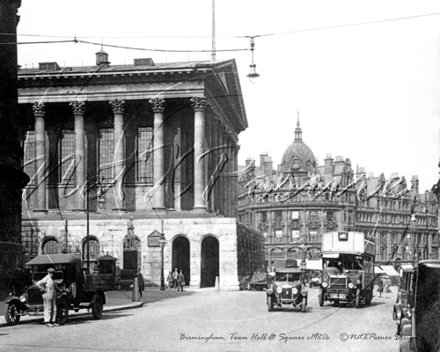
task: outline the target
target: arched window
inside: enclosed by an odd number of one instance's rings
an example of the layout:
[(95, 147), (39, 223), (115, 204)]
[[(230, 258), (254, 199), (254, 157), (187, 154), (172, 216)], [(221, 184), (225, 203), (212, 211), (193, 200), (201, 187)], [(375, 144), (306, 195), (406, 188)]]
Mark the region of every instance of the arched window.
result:
[(47, 240), (46, 240), (43, 245), (43, 254), (57, 254), (61, 253), (61, 246), (56, 239), (52, 238)]
[[(94, 236), (90, 236), (89, 241), (87, 241), (87, 238), (84, 239), (83, 244), (83, 249), (82, 251), (83, 255), (83, 259), (87, 259), (87, 254), (88, 248), (90, 251), (90, 259), (97, 259), (100, 255), (100, 245), (98, 240)], [(89, 245), (87, 245), (87, 242), (89, 242)]]

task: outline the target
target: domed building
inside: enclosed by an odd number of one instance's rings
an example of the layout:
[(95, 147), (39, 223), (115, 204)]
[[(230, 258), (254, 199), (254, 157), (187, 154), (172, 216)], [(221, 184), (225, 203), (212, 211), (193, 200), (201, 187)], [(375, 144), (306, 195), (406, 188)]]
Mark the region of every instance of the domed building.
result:
[(305, 144), (302, 139), (302, 131), (300, 127), (299, 115), (298, 113), (297, 121), (297, 125), (295, 129), (295, 134), (294, 141), (286, 150), (283, 155), (281, 163), (281, 171), (284, 172), (294, 171), (296, 172), (300, 171), (315, 172), (316, 163), (314, 155), (310, 147)]
[[(303, 142), (301, 126), (297, 116), (294, 141), (286, 150), (278, 167), (274, 169), (272, 159), (267, 152), (260, 155), (260, 163), (258, 167), (252, 158), (247, 158), (245, 167), (239, 167), (243, 174), (239, 180), (238, 217), (241, 222), (263, 233), (265, 240), (265, 258), (268, 269), (278, 260), (295, 259), (301, 261), (306, 258), (320, 259), (322, 234), (331, 231), (356, 231), (363, 232), (376, 243), (376, 262), (385, 263), (399, 259), (403, 262), (411, 262), (417, 259), (439, 258), (439, 246), (437, 232), (438, 200), (430, 190), (419, 195), (418, 177), (413, 175), (408, 188), (404, 176), (399, 177), (396, 172), (387, 178), (382, 174), (378, 177), (366, 173), (364, 168), (360, 167), (353, 171), (350, 159), (327, 154), (322, 165), (317, 165), (313, 150)], [(317, 260), (306, 265), (306, 269), (319, 264)]]

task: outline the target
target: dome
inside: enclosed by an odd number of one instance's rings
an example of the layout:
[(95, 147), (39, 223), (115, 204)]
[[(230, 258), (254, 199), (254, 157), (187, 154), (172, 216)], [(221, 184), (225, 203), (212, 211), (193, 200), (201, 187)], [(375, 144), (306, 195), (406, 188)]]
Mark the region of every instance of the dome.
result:
[(299, 119), (298, 117), (297, 126), (295, 129), (295, 137), (294, 141), (286, 150), (283, 155), (281, 163), (282, 168), (284, 171), (288, 171), (292, 169), (301, 169), (312, 172), (315, 171), (316, 164), (314, 155), (310, 147), (305, 144), (302, 139), (302, 131), (299, 123)]

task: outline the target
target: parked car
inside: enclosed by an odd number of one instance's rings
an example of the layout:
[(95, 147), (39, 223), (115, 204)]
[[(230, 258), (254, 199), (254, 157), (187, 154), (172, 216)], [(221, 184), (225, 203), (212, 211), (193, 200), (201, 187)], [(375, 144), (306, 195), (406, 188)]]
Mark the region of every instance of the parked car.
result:
[(303, 272), (298, 268), (277, 268), (275, 271), (274, 281), (267, 290), (267, 299), (268, 311), (272, 311), (276, 308), (300, 308), (303, 313), (307, 307), (308, 292), (303, 290), (302, 279)]
[(412, 280), (414, 289), (414, 295), (411, 308), (405, 311), (401, 323), (401, 330), (400, 351), (435, 352), (440, 350), (440, 260), (427, 260), (419, 262), (415, 268)]
[(248, 286), (248, 290), (264, 290), (268, 288), (268, 274), (266, 273), (254, 273), (249, 281)]
[(116, 259), (107, 255), (89, 263), (82, 261), (79, 254), (46, 254), (35, 258), (25, 264), (32, 272), (32, 285), (22, 292), (12, 292), (6, 299), (5, 316), (6, 324), (15, 325), (19, 323), (21, 316), (43, 314), (43, 303), (42, 294), (36, 283), (46, 276), (48, 268), (53, 267), (55, 271), (53, 278), (59, 289), (57, 296), (57, 323), (64, 324), (67, 320), (70, 308), (76, 311), (82, 308), (92, 309), (93, 319), (101, 319), (103, 311), (103, 306), (106, 302), (104, 291), (114, 290)]
[(396, 334), (400, 336), (401, 330), (402, 320), (407, 314), (409, 310), (413, 307), (414, 287), (413, 277), (414, 275), (414, 267), (411, 265), (403, 265), (400, 270), (401, 279), (400, 282), (400, 286), (397, 294), (396, 303), (393, 309), (393, 318), (396, 322), (397, 326), (397, 330)]

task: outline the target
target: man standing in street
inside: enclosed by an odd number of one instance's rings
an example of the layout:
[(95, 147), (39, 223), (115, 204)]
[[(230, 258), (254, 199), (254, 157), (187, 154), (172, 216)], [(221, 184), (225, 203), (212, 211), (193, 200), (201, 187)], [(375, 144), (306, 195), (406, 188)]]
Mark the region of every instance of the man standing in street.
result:
[(179, 288), (183, 293), (183, 287), (185, 284), (185, 279), (183, 273), (183, 272), (181, 269), (180, 272), (178, 275), (178, 280), (177, 278), (178, 284), (177, 292), (178, 290), (179, 292)]
[(54, 268), (47, 269), (48, 274), (41, 280), (36, 284), (43, 293), (42, 298), (43, 296), (44, 312), (44, 321), (47, 327), (60, 326), (56, 322), (56, 292), (58, 288), (52, 278), (55, 272)]
[(138, 271), (136, 276), (138, 279), (138, 285), (139, 289), (140, 297), (142, 297), (142, 292), (144, 289), (144, 279), (140, 269), (138, 267)]
[(178, 289), (178, 268), (175, 268), (174, 272), (172, 273), (173, 283), (173, 287), (177, 289)]

